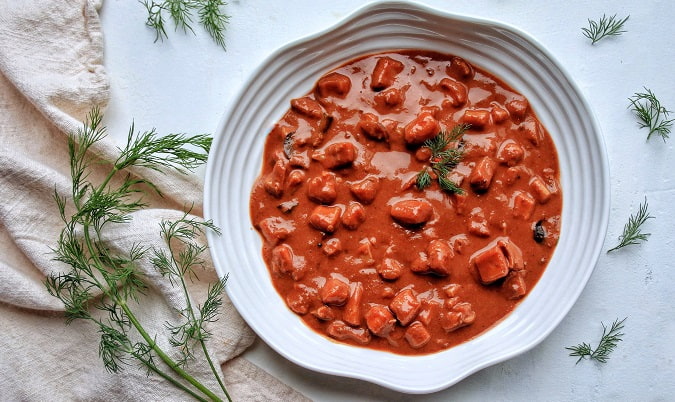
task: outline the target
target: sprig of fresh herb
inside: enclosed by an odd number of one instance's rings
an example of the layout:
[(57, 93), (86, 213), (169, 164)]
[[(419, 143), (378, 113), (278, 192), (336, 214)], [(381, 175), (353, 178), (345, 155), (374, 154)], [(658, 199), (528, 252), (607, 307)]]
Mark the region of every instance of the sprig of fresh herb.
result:
[(193, 19), (193, 12), (196, 11), (200, 22), (216, 43), (224, 49), (226, 48), (224, 34), (229, 17), (221, 10), (227, 3), (222, 0), (163, 0), (165, 1), (144, 0), (144, 4), (149, 14), (145, 24), (154, 29), (156, 34), (155, 41), (162, 40), (168, 37), (165, 27), (165, 16), (168, 12), (169, 17), (173, 20), (176, 29), (181, 29), (185, 32), (189, 32), (195, 33), (192, 27)]
[(648, 204), (646, 196), (644, 202), (640, 204), (637, 214), (631, 214), (628, 221), (625, 225), (622, 234), (618, 237), (619, 243), (618, 245), (607, 251), (607, 253), (624, 247), (630, 245), (638, 244), (642, 241), (647, 241), (651, 233), (641, 233), (641, 227), (648, 219), (655, 218), (648, 213)]
[(645, 87), (645, 92), (638, 92), (629, 98), (630, 103), (629, 107), (636, 115), (639, 119), (640, 128), (649, 128), (648, 140), (654, 134), (658, 134), (665, 141), (669, 136), (674, 119), (668, 119), (670, 111), (665, 108), (651, 90)]
[[(205, 135), (188, 136), (180, 134), (159, 137), (153, 130), (135, 134), (132, 127), (125, 147), (105, 178), (98, 185), (90, 181), (90, 165), (99, 162), (91, 159), (90, 147), (106, 136), (100, 111), (95, 107), (89, 114), (81, 130), (68, 138), (72, 181), (71, 201), (55, 192), (55, 198), (64, 227), (54, 250), (57, 260), (70, 266), (69, 271), (49, 276), (45, 282), (48, 292), (65, 303), (66, 324), (78, 319), (89, 320), (97, 326), (100, 334), (99, 354), (108, 372), (119, 372), (134, 358), (150, 372), (154, 372), (198, 400), (222, 400), (217, 394), (187, 372), (186, 363), (195, 356), (191, 349), (195, 343), (200, 345), (224, 395), (230, 398), (206, 350), (204, 342), (208, 337), (206, 323), (215, 321), (222, 299), (223, 280), (210, 287), (206, 301), (196, 309), (187, 291), (185, 279), (195, 276), (194, 268), (204, 264), (200, 256), (207, 246), (198, 246), (194, 239), (205, 230), (218, 230), (212, 223), (189, 219), (186, 214), (175, 222), (163, 222), (160, 227), (161, 235), (168, 248), (168, 252), (135, 243), (127, 252), (114, 252), (103, 240), (104, 227), (109, 224), (130, 222), (130, 213), (147, 206), (141, 199), (142, 185), (157, 190), (151, 182), (126, 175), (121, 170), (131, 166), (141, 166), (159, 171), (192, 169), (205, 162), (211, 143), (210, 137)], [(134, 312), (133, 307), (141, 303), (147, 288), (137, 264), (150, 255), (150, 260), (173, 285), (180, 284), (188, 306), (180, 313), (184, 323), (167, 325), (171, 331), (170, 343), (179, 349), (182, 358), (176, 361), (158, 344), (158, 334), (149, 333)], [(113, 185), (119, 177), (121, 184)]]
[[(164, 277), (168, 278), (172, 285), (178, 284), (185, 295), (189, 295), (185, 278), (198, 279), (195, 268), (203, 267), (204, 261), (200, 256), (207, 250), (207, 245), (198, 245), (194, 240), (207, 229), (219, 233), (219, 229), (210, 221), (203, 221), (192, 218), (188, 220), (187, 213), (178, 221), (162, 221), (160, 225), (161, 229), (161, 235), (168, 248), (168, 252), (163, 249), (152, 248), (152, 263)], [(170, 344), (174, 347), (180, 348), (181, 354), (180, 364), (184, 364), (195, 358), (191, 347), (194, 342), (198, 342), (214, 374), (216, 369), (207, 351), (205, 342), (211, 335), (205, 326), (206, 323), (217, 321), (218, 310), (222, 304), (221, 295), (228, 277), (224, 277), (213, 285), (209, 286), (205, 303), (196, 307), (197, 314), (190, 298), (186, 296), (186, 306), (180, 313), (184, 320), (181, 324), (165, 323), (171, 333)], [(220, 376), (216, 375), (221, 388), (225, 390), (224, 386), (221, 381)]]
[(612, 324), (608, 332), (608, 330), (604, 323), (602, 323), (603, 331), (599, 345), (594, 350), (589, 344), (584, 342), (572, 347), (566, 347), (566, 349), (571, 351), (570, 356), (578, 357), (577, 364), (582, 360), (586, 358), (603, 363), (607, 362), (611, 353), (617, 346), (618, 342), (622, 341), (622, 336), (625, 336), (622, 332), (626, 318), (620, 320), (616, 319)]
[(589, 27), (587, 28), (581, 28), (585, 37), (591, 40), (593, 45), (605, 37), (612, 36), (617, 36), (627, 31), (622, 29), (628, 18), (629, 20), (630, 15), (622, 19), (618, 19), (616, 14), (608, 18), (603, 14), (599, 21), (588, 19)]
[(457, 165), (461, 160), (464, 151), (460, 147), (448, 148), (451, 144), (460, 140), (465, 131), (469, 128), (469, 124), (459, 124), (454, 127), (449, 134), (444, 131), (442, 131), (435, 137), (424, 142), (423, 146), (429, 148), (432, 154), (430, 159), (431, 163), (430, 172), (428, 167), (425, 166), (418, 174), (416, 178), (416, 186), (421, 190), (430, 186), (433, 180), (431, 174), (432, 171), (436, 175), (439, 185), (442, 189), (451, 193), (462, 194), (463, 190), (452, 181), (446, 177)]

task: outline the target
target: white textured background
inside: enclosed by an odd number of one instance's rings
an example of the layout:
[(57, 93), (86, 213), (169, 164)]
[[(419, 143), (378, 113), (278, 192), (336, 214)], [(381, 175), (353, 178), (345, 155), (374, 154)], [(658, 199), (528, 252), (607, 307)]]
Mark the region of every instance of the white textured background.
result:
[[(314, 400), (324, 401), (413, 400), (509, 401), (513, 400), (578, 401), (600, 400), (647, 401), (675, 400), (675, 256), (673, 238), (675, 231), (675, 136), (664, 143), (659, 137), (646, 141), (647, 130), (639, 129), (636, 120), (628, 108), (628, 98), (645, 87), (654, 91), (665, 107), (675, 110), (675, 1), (551, 1), (531, 2), (511, 0), (427, 0), (422, 3), (450, 12), (501, 21), (529, 33), (552, 53), (577, 83), (592, 106), (604, 133), (610, 162), (612, 201), (605, 250), (614, 247), (626, 221), (646, 195), (653, 218), (644, 227), (644, 231), (652, 234), (648, 242), (605, 255), (604, 251), (586, 288), (568, 316), (544, 342), (526, 354), (478, 372), (449, 389), (430, 395), (413, 396), (397, 393), (369, 383), (315, 373), (288, 362), (259, 341), (244, 356)], [(157, 128), (159, 132), (214, 133), (224, 111), (249, 75), (263, 59), (282, 44), (328, 28), (365, 2), (355, 0), (325, 1), (231, 0), (225, 11), (231, 16), (226, 36), (227, 52), (216, 46), (196, 23), (194, 35), (176, 32), (167, 24), (168, 40), (153, 44), (154, 32), (145, 25), (146, 11), (140, 2), (125, 0), (105, 0), (101, 13), (105, 42), (105, 65), (110, 78), (112, 98), (105, 118), (110, 134), (122, 141), (132, 120), (138, 129)], [(601, 321), (608, 325), (616, 318), (626, 318), (624, 339), (605, 365), (583, 360), (577, 366), (564, 348), (585, 341), (595, 346), (601, 335)], [(597, 20), (602, 14), (630, 16), (622, 36), (606, 39), (593, 46), (580, 32), (590, 18)]]

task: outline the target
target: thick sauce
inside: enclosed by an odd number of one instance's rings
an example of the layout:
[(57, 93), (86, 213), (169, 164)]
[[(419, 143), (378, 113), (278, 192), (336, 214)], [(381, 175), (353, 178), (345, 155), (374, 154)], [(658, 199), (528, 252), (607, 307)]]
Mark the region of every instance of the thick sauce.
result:
[[(559, 235), (562, 204), (557, 153), (551, 139), (524, 98), (495, 77), (458, 57), (423, 51), (398, 51), (367, 56), (350, 62), (321, 77), (310, 94), (291, 101), (291, 107), (269, 134), (265, 146), (262, 171), (252, 190), (250, 202), (252, 222), (263, 238), (263, 255), (275, 287), (290, 308), (312, 329), (337, 341), (404, 354), (433, 353), (469, 340), (494, 325), (514, 308), (539, 280), (554, 250)], [(471, 125), (460, 138), (445, 147), (462, 151), (462, 159), (445, 177), (463, 190), (461, 194), (443, 190), (431, 165), (436, 161), (425, 141), (432, 140), (442, 131), (450, 133), (459, 124)], [(423, 169), (430, 173), (431, 185), (420, 190), (416, 179)]]

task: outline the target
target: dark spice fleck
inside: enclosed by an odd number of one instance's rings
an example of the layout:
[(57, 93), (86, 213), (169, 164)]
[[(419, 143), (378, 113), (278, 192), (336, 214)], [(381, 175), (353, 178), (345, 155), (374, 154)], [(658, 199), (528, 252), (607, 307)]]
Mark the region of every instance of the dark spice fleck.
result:
[(543, 242), (546, 236), (546, 234), (545, 230), (542, 225), (544, 220), (540, 220), (535, 224), (533, 232), (533, 237), (536, 242), (539, 243)]
[(293, 147), (294, 143), (293, 140), (293, 136), (296, 132), (289, 132), (285, 137), (283, 143), (283, 147), (284, 155), (289, 159), (291, 159), (293, 155), (294, 150)]

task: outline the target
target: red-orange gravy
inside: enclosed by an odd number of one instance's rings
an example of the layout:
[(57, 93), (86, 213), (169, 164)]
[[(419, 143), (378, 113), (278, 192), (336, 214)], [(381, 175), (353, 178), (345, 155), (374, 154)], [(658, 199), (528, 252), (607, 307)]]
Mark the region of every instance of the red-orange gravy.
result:
[[(434, 353), (466, 341), (485, 331), (513, 310), (539, 280), (553, 252), (559, 236), (562, 204), (557, 151), (546, 129), (539, 122), (526, 99), (497, 78), (459, 57), (431, 52), (406, 50), (370, 55), (352, 61), (322, 76), (308, 95), (290, 101), (291, 107), (268, 135), (264, 151), (262, 170), (253, 188), (250, 200), (251, 220), (263, 238), (262, 253), (274, 285), (291, 310), (315, 331), (340, 342), (403, 354)], [(461, 195), (441, 188), (433, 164), (439, 160), (428, 145), (441, 131), (449, 133), (460, 124), (470, 125), (461, 137), (445, 146), (462, 152), (461, 161), (444, 176), (461, 189)], [(421, 189), (417, 177), (424, 170), (428, 171), (431, 185)]]

